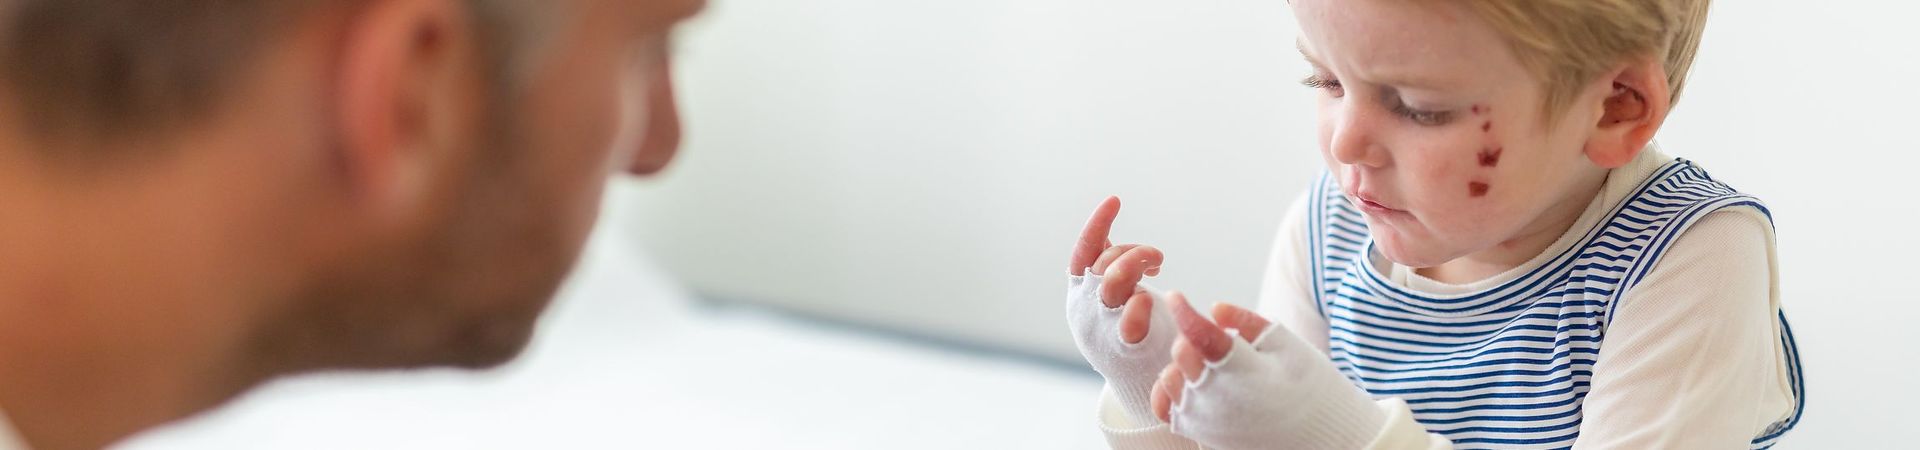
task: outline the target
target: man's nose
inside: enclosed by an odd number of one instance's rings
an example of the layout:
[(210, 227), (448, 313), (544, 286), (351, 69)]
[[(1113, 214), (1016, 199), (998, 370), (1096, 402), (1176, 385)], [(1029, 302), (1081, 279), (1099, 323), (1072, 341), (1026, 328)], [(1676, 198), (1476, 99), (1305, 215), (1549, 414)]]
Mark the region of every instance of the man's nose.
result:
[(671, 74), (671, 63), (663, 61), (657, 68), (645, 90), (646, 117), (647, 123), (643, 125), (644, 134), (627, 172), (637, 175), (650, 175), (663, 170), (675, 156), (681, 141), (681, 127)]

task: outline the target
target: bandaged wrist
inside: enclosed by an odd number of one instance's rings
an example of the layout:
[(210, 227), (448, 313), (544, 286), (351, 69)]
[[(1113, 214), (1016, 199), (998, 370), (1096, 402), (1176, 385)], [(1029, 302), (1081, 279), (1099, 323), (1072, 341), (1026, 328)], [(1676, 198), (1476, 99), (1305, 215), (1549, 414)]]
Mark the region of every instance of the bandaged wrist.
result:
[(1159, 373), (1170, 361), (1170, 348), (1177, 331), (1158, 291), (1147, 288), (1154, 301), (1146, 337), (1137, 343), (1127, 343), (1122, 340), (1119, 327), (1122, 308), (1107, 308), (1103, 302), (1101, 287), (1104, 277), (1089, 271), (1083, 276), (1070, 276), (1066, 309), (1069, 327), (1082, 356), (1106, 379), (1109, 391), (1118, 399), (1122, 410), (1136, 425), (1152, 425), (1160, 422), (1151, 407), (1151, 389)]
[(1235, 337), (1232, 350), (1219, 361), (1209, 362), (1200, 377), (1184, 384), (1181, 399), (1169, 412), (1173, 431), (1217, 450), (1276, 448), (1343, 450), (1362, 448), (1373, 440), (1386, 418), (1368, 395), (1340, 374), (1326, 357), (1278, 324), (1274, 324), (1253, 344)]

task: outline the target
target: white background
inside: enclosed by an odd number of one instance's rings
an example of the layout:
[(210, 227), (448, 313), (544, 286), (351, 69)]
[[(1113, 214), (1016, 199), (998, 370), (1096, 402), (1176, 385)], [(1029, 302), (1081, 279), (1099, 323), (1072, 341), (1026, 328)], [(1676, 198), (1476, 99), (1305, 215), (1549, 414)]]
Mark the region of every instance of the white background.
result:
[[(1295, 26), (1283, 1), (1011, 0), (722, 0), (684, 37), (680, 71), (689, 137), (682, 161), (634, 200), (638, 220), (629, 228), (670, 270), (707, 296), (748, 301), (1000, 349), (1077, 361), (1060, 316), (1066, 252), (1090, 208), (1106, 194), (1126, 199), (1115, 240), (1153, 243), (1170, 254), (1161, 287), (1179, 288), (1204, 301), (1251, 301), (1271, 234), (1283, 208), (1316, 172), (1309, 91), (1294, 84), (1307, 70), (1291, 47)], [(1920, 313), (1906, 261), (1920, 250), (1914, 202), (1920, 107), (1920, 9), (1908, 1), (1717, 1), (1686, 96), (1660, 136), (1668, 152), (1702, 162), (1716, 177), (1769, 202), (1777, 220), (1786, 308), (1800, 342), (1809, 384), (1806, 420), (1785, 442), (1792, 448), (1869, 448), (1919, 421), (1914, 320)]]

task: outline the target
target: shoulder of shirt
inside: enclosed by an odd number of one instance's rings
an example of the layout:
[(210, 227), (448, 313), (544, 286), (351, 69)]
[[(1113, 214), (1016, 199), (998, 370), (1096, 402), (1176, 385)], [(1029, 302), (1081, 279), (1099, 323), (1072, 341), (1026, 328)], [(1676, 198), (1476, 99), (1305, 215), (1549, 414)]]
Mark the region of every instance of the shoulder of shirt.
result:
[[(1750, 267), (1756, 262), (1762, 269), (1775, 264), (1774, 231), (1768, 210), (1757, 198), (1736, 190), (1722, 182), (1710, 179), (1702, 182), (1715, 184), (1726, 189), (1730, 194), (1694, 200), (1688, 209), (1701, 208), (1699, 215), (1676, 224), (1667, 225), (1673, 235), (1663, 240), (1670, 242), (1663, 250), (1652, 254), (1650, 260), (1642, 261), (1647, 276), (1654, 272), (1669, 272), (1679, 265), (1711, 265), (1731, 270), (1737, 267)], [(1616, 174), (1626, 174), (1634, 181), (1626, 183), (1609, 183), (1607, 194), (1623, 201), (1636, 194), (1631, 186), (1638, 185), (1648, 177), (1657, 176), (1663, 169), (1677, 161), (1650, 144), (1648, 149), (1632, 163), (1617, 170)], [(1768, 283), (1773, 274), (1761, 274), (1755, 282)], [(1685, 163), (1705, 174), (1699, 163), (1689, 161)], [(1613, 192), (1621, 185), (1629, 186), (1627, 192)], [(1637, 283), (1630, 279), (1628, 286), (1631, 291)]]

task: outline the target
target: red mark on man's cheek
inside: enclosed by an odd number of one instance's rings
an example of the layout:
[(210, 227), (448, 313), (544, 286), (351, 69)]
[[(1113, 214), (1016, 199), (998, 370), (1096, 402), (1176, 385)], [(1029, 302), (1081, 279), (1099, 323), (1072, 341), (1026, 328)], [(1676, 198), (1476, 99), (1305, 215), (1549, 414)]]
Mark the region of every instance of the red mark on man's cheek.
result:
[(1484, 197), (1490, 191), (1490, 186), (1487, 182), (1470, 182), (1468, 186), (1469, 194), (1473, 197)]
[(1481, 114), (1486, 109), (1481, 106), (1476, 104), (1471, 106), (1471, 110), (1472, 114), (1477, 115)]
[(1491, 121), (1484, 122), (1482, 128), (1483, 132), (1490, 132), (1492, 125)]
[(1477, 155), (1479, 165), (1483, 167), (1496, 167), (1499, 163), (1503, 151), (1503, 147), (1489, 147), (1484, 149)]

